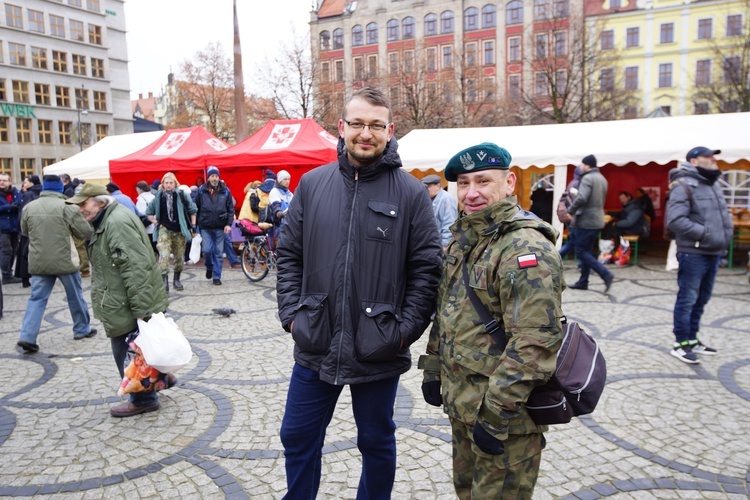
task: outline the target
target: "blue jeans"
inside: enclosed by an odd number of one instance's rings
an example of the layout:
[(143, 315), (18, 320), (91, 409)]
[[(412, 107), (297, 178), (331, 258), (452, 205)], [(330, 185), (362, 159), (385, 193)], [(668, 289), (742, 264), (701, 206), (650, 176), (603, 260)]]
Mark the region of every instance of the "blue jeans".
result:
[[(295, 363), (293, 370), (280, 435), (284, 450), (288, 490), (286, 499), (315, 499), (320, 483), (322, 451), (327, 427), (331, 420), (339, 396), (343, 388), (320, 381), (318, 373)], [(363, 465), (356, 499), (390, 499), (395, 476), (396, 458), (395, 424), (393, 420), (394, 406), (399, 376), (374, 382), (350, 385), (353, 412), (357, 428), (357, 445), (362, 455)]]
[(595, 229), (573, 229), (574, 245), (576, 256), (580, 263), (581, 273), (578, 283), (588, 285), (590, 271), (593, 270), (603, 279), (611, 277), (612, 273), (607, 270), (597, 259), (592, 253), (592, 249), (596, 243), (598, 238), (599, 230)]
[[(127, 339), (129, 334), (110, 338), (112, 351), (121, 379), (124, 377), (124, 363), (127, 356), (128, 348)], [(131, 403), (136, 406), (146, 406), (152, 404), (159, 399), (156, 392), (152, 390), (150, 391), (138, 392), (128, 394)]]
[(206, 263), (206, 268), (212, 271), (212, 279), (221, 279), (222, 267), (222, 255), (225, 242), (225, 232), (221, 229), (210, 229), (212, 230), (201, 229), (202, 245), (202, 249)]
[(681, 252), (677, 252), (677, 259), (679, 264), (678, 273), (678, 291), (674, 311), (673, 332), (678, 343), (688, 340), (696, 340), (700, 322), (706, 304), (710, 300), (721, 256), (715, 255), (705, 255)]
[(229, 234), (225, 234), (225, 239), (224, 243), (223, 252), (226, 255), (230, 265), (234, 265), (240, 262), (238, 257), (233, 248), (231, 239)]
[(36, 343), (37, 338), (48, 300), (57, 279), (63, 284), (66, 294), (68, 305), (74, 324), (73, 330), (75, 337), (83, 337), (90, 333), (90, 317), (87, 304), (83, 296), (81, 285), (81, 280), (79, 272), (69, 274), (57, 275), (31, 275), (31, 292), (22, 324), (19, 340), (32, 343)]
[(571, 252), (575, 248), (574, 243), (575, 243), (574, 234), (574, 230), (569, 228), (568, 238), (558, 251), (562, 259), (567, 258), (567, 254)]

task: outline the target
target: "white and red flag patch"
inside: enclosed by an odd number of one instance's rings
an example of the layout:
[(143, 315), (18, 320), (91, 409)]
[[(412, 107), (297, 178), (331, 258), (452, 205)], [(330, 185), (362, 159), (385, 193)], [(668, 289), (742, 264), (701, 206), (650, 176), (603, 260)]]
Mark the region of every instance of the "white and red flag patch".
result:
[(537, 256), (533, 253), (530, 254), (522, 255), (517, 258), (518, 260), (519, 268), (524, 269), (522, 268), (535, 267), (539, 264), (538, 263)]

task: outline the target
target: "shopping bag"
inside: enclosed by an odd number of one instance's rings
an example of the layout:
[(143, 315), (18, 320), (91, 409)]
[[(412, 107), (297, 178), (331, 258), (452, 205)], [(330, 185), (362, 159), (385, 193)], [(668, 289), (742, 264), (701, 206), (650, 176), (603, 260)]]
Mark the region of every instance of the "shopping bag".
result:
[(630, 242), (621, 237), (620, 238), (620, 244), (616, 253), (616, 257), (613, 262), (618, 266), (624, 266), (628, 264), (631, 257), (631, 253)]
[(138, 333), (130, 335), (127, 340), (129, 347), (124, 363), (124, 376), (118, 389), (117, 395), (122, 396), (126, 394), (153, 390), (158, 391), (162, 390), (168, 387), (167, 374), (160, 372), (147, 364), (140, 349), (135, 343), (133, 339)]
[(189, 262), (193, 264), (198, 263), (201, 257), (202, 238), (200, 234), (196, 234), (192, 239), (192, 241), (189, 256)]
[(665, 266), (666, 271), (671, 271), (679, 269), (679, 265), (676, 254), (677, 252), (676, 244), (675, 240), (671, 240), (668, 251), (667, 257), (666, 268)]
[(607, 264), (612, 262), (613, 254), (615, 250), (615, 244), (613, 240), (601, 239), (598, 244), (600, 252), (598, 257), (598, 261), (603, 264)]
[(133, 341), (141, 350), (147, 364), (163, 373), (172, 373), (187, 365), (193, 356), (189, 343), (172, 318), (166, 318), (162, 312), (153, 315), (148, 322), (138, 319), (139, 336)]

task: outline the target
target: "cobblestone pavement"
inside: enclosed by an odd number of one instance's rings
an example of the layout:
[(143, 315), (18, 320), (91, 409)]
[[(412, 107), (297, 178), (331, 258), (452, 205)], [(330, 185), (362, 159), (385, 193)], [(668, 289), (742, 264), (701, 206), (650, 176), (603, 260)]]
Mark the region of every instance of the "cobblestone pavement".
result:
[[(108, 408), (120, 400), (115, 395), (119, 382), (105, 335), (73, 342), (72, 325), (61, 285), (57, 285), (49, 302), (39, 338), (40, 353), (24, 355), (15, 346), (29, 290), (16, 285), (4, 286), (5, 307), (0, 326), (0, 458), (0, 495), (21, 497), (47, 494), (57, 498), (281, 498), (285, 489), (283, 454), (278, 434), (292, 365), (292, 342), (276, 319), (275, 275), (253, 285), (239, 270), (226, 269), (221, 287), (213, 286), (198, 266), (183, 271), (184, 292), (171, 292), (170, 312), (190, 339), (195, 355), (190, 365), (179, 372), (180, 386), (161, 393), (161, 411), (124, 419), (110, 418)], [(750, 289), (744, 270), (721, 269), (700, 337), (720, 353), (690, 367), (671, 356), (671, 317), (676, 288), (676, 274), (663, 271), (663, 259), (642, 258), (639, 266), (613, 269), (617, 278), (608, 297), (595, 277), (589, 291), (568, 290), (564, 294), (565, 312), (598, 338), (608, 361), (609, 381), (595, 414), (550, 430), (535, 499), (581, 498), (671, 498), (746, 499), (750, 488)], [(442, 412), (422, 402), (419, 371), (414, 368), (402, 377), (396, 403), (398, 466), (393, 497), (399, 499), (455, 499), (451, 479), (450, 427)], [(319, 498), (355, 498), (360, 466), (348, 391), (344, 391), (327, 436)], [(227, 306), (239, 311), (227, 319), (211, 314), (211, 308)], [(578, 277), (573, 262), (567, 261), (566, 280), (571, 283)], [(413, 355), (424, 351), (425, 336), (413, 347)], [(90, 278), (83, 281), (88, 298)]]

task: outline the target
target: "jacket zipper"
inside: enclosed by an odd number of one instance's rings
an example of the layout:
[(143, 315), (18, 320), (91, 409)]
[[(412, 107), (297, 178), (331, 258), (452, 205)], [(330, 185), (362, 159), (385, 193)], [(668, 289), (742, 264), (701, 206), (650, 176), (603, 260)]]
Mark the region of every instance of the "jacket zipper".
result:
[[(348, 294), (348, 289), (347, 291), (350, 252), (352, 231), (353, 229), (353, 218), (358, 190), (358, 171), (355, 170), (354, 183), (354, 192), (350, 209), (350, 221), (348, 229), (346, 249), (346, 254), (344, 266), (344, 272), (342, 293), (343, 299), (341, 303), (341, 332), (343, 333), (345, 326), (345, 316), (347, 307), (346, 305)], [(343, 337), (341, 333), (339, 340), (336, 368), (336, 375), (334, 381), (334, 385), (339, 385), (340, 365), (342, 351)]]
[(516, 288), (516, 277), (515, 272), (511, 272), (510, 274), (511, 290), (514, 298), (513, 317), (513, 323), (516, 324), (517, 322), (518, 313), (519, 305), (519, 301), (518, 292)]

